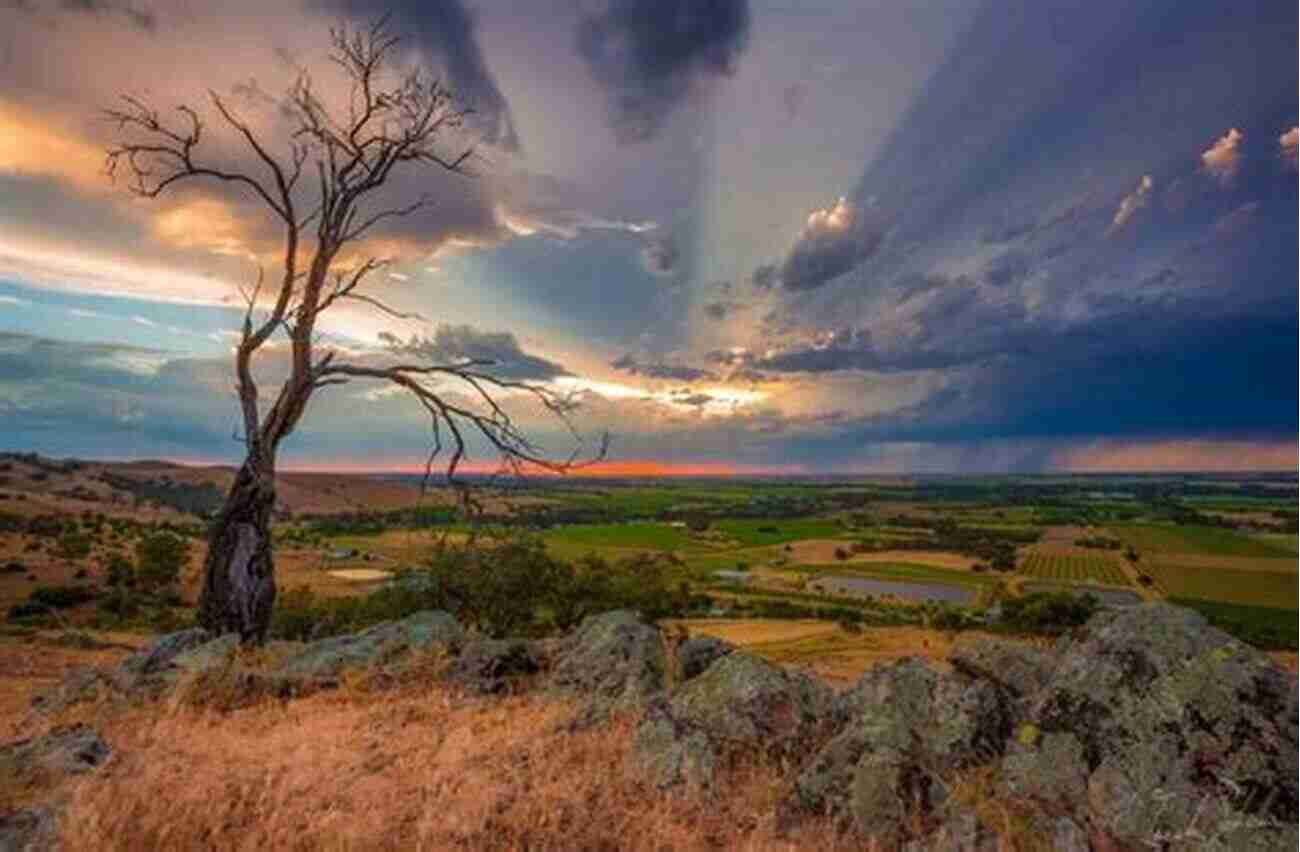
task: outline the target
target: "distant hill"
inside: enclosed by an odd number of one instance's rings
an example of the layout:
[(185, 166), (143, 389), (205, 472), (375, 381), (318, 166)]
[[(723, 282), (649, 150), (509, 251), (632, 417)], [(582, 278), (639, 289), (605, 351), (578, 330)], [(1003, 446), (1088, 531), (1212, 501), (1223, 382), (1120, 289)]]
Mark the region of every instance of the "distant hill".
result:
[[(33, 453), (0, 453), (0, 503), (6, 511), (28, 514), (56, 511), (100, 511), (110, 514), (129, 512), (138, 518), (140, 511), (203, 517), (218, 508), (235, 475), (234, 467), (184, 465), (162, 460), (110, 462), (52, 458)], [(418, 483), (353, 474), (313, 473), (282, 473), (277, 475), (277, 511), (290, 514), (328, 514), (409, 508), (419, 502), (426, 504), (452, 500), (450, 493), (431, 492), (421, 499)]]

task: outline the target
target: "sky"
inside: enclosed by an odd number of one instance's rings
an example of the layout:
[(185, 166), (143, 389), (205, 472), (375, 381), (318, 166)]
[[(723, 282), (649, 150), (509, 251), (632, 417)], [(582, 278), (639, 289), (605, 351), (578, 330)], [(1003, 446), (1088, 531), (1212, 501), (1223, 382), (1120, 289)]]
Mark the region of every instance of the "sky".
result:
[[(255, 171), (254, 155), (213, 116), (207, 92), (219, 93), (281, 156), (287, 151), (280, 99), (303, 69), (326, 94), (345, 91), (327, 61), (329, 27), (363, 25), (383, 14), (401, 38), (398, 65), (436, 73), (474, 114), (445, 144), (474, 150), (468, 176), (415, 168), (395, 178), (387, 198), (435, 197), (432, 208), (371, 234), (357, 251), (391, 261), (369, 292), (418, 319), (393, 319), (362, 304), (342, 304), (323, 317), (321, 346), (379, 362), (412, 338), (437, 358), (493, 357), (503, 375), (571, 393), (580, 404), (571, 424), (588, 447), (607, 430), (612, 472), (871, 473), (1294, 469), (1297, 461), (1297, 41), (1295, 8), (1275, 2), (1064, 0), (712, 0), (286, 0), (282, 2), (162, 0), (0, 0), (0, 448), (89, 457), (235, 462), (242, 449), (230, 354), (243, 318), (240, 290), (275, 263), (283, 238), (273, 214), (230, 184), (191, 182), (154, 200), (105, 175), (104, 152), (121, 131), (101, 114), (130, 94), (174, 117), (189, 104), (205, 119), (205, 157)], [(419, 468), (431, 443), (427, 416), (396, 389), (356, 383), (320, 391), (281, 455), (285, 467), (350, 470)], [(522, 397), (505, 400), (548, 452), (567, 457), (574, 434)], [(257, 367), (264, 384), (283, 378), (284, 341), (273, 341)]]

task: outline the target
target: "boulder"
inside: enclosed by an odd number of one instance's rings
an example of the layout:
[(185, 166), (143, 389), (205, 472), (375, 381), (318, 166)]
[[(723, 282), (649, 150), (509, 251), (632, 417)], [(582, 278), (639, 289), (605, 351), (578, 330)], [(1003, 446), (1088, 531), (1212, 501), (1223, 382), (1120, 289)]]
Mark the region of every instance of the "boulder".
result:
[(400, 620), (380, 623), (358, 633), (327, 638), (310, 643), (280, 663), (270, 675), (309, 680), (331, 678), (348, 669), (368, 668), (386, 663), (408, 652), (425, 650), (435, 645), (456, 646), (465, 638), (464, 630), (452, 615), (442, 611), (422, 611)]
[(39, 713), (53, 715), (79, 703), (121, 696), (126, 685), (115, 675), (115, 670), (81, 667), (71, 671), (58, 683), (47, 691), (34, 695), (31, 701), (32, 708)]
[(1086, 795), (1075, 810), (1106, 836), (1123, 846), (1148, 844), (1157, 836), (1176, 848), (1293, 848), (1297, 815), (1297, 681), (1280, 670), (1266, 656), (1208, 625), (1197, 612), (1162, 604), (1148, 604), (1093, 619), (1063, 651), (1061, 661), (1046, 686), (1033, 698), (1030, 724), (1036, 732), (1007, 756), (1006, 781), (1034, 796), (1057, 798), (1077, 796), (1080, 772), (1086, 773)]
[(538, 653), (528, 642), (517, 640), (478, 639), (465, 642), (446, 672), (447, 679), (469, 692), (484, 695), (508, 692), (523, 679), (540, 671), (542, 664)]
[(109, 757), (111, 750), (94, 729), (83, 724), (57, 728), (44, 735), (0, 745), (0, 769), (6, 777), (33, 778), (45, 775), (65, 775), (86, 773), (98, 768)]
[(177, 656), (207, 643), (216, 638), (214, 634), (202, 628), (191, 628), (162, 636), (147, 647), (135, 653), (122, 662), (119, 667), (122, 673), (139, 678), (165, 671)]
[(667, 666), (663, 639), (658, 628), (643, 622), (637, 614), (627, 611), (612, 611), (586, 618), (578, 628), (551, 647), (552, 664), (547, 683), (549, 690), (558, 695), (578, 698), (581, 706), (575, 724), (583, 725), (595, 722), (613, 712), (639, 708), (664, 689)]
[(0, 852), (42, 852), (56, 847), (58, 814), (52, 807), (38, 806), (0, 814)]
[(866, 672), (857, 684), (837, 699), (833, 713), (839, 730), (813, 757), (796, 778), (790, 795), (782, 807), (787, 818), (803, 813), (827, 814), (843, 827), (854, 826), (863, 833), (891, 841), (899, 838), (904, 820), (911, 818), (918, 807), (924, 816), (938, 811), (947, 797), (942, 777), (954, 770), (988, 761), (1001, 753), (1009, 727), (1010, 714), (1004, 692), (991, 683), (934, 671), (918, 660), (910, 659)]
[(679, 686), (671, 695), (652, 701), (635, 733), (632, 755), (638, 769), (660, 788), (682, 783), (695, 788), (710, 788), (719, 768), (738, 754), (759, 754), (771, 760), (790, 760), (802, 754), (820, 739), (829, 724), (833, 695), (829, 687), (805, 675), (786, 671), (748, 654), (735, 651), (715, 661), (705, 672)]

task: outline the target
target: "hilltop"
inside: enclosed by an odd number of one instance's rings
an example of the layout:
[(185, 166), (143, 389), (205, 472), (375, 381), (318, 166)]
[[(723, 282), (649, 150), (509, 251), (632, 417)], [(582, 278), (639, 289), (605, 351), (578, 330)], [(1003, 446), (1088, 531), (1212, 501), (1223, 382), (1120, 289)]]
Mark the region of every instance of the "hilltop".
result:
[(1188, 610), (1158, 604), (1102, 613), (1049, 648), (971, 634), (952, 648), (943, 666), (907, 659), (874, 668), (839, 693), (800, 670), (780, 668), (718, 639), (667, 634), (626, 611), (597, 615), (554, 640), (488, 639), (466, 630), (447, 613), (427, 611), (350, 635), (241, 653), (230, 638), (183, 630), (94, 669), (78, 669), (39, 695), (0, 752), (9, 814), (0, 821), (5, 848), (269, 847), (284, 848), (705, 848), (1115, 849), (1158, 843), (1172, 849), (1295, 849), (1297, 680)]

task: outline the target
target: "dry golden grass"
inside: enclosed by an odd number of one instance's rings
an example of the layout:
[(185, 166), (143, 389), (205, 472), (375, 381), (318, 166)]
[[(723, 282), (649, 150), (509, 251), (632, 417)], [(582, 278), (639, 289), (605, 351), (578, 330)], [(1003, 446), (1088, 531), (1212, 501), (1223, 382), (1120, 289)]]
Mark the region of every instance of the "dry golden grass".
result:
[(52, 633), (28, 637), (0, 636), (0, 738), (10, 739), (28, 735), (23, 726), (30, 723), (29, 712), (32, 696), (50, 688), (74, 669), (86, 666), (106, 666), (116, 664), (145, 642), (142, 637), (126, 634), (99, 632), (95, 638), (114, 647), (92, 650), (55, 644)]
[(287, 703), (267, 702), (223, 715), (181, 704), (137, 710), (101, 720), (99, 727), (116, 752), (102, 772), (73, 784), (63, 840), (68, 848), (102, 850), (156, 848), (179, 849), (803, 849), (862, 848), (834, 835), (826, 824), (814, 824), (785, 837), (778, 834), (772, 813), (784, 783), (772, 770), (738, 767), (715, 798), (661, 793), (644, 785), (625, 770), (631, 724), (627, 719), (577, 734), (563, 731), (571, 707), (538, 697), (468, 700), (440, 688), (412, 685), (398, 692), (375, 695), (346, 690)]

